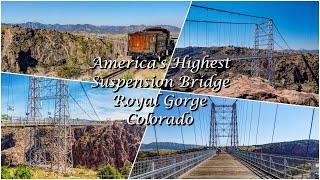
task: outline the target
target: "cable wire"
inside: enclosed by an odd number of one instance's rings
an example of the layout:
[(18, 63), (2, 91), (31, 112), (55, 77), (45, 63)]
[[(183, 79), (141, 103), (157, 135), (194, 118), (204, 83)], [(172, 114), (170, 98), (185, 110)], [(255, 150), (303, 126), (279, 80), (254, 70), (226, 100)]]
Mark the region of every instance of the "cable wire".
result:
[(275, 129), (276, 125), (277, 117), (278, 108), (278, 104), (277, 103), (276, 109), (274, 121), (273, 127), (273, 131), (272, 136), (271, 143), (273, 143)]
[(92, 103), (83, 85), (81, 81), (80, 84), (88, 100), (90, 105), (93, 110), (99, 121), (101, 121), (101, 120), (96, 111), (92, 104)]

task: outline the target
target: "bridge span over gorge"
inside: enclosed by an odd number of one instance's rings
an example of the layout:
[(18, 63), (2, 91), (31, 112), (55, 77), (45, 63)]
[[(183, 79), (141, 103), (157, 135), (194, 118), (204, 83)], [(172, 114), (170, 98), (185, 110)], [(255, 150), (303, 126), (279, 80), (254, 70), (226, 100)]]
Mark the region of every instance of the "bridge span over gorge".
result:
[[(185, 139), (186, 135), (184, 129), (185, 127), (181, 126), (181, 132), (176, 132), (178, 140), (181, 134), (181, 143), (185, 147), (181, 150), (167, 155), (161, 155), (160, 148), (158, 144), (157, 126), (147, 128), (154, 132), (156, 148), (154, 151), (155, 155), (147, 157), (137, 158), (134, 164), (130, 178), (134, 179), (157, 178), (215, 179), (233, 179), (242, 178), (246, 179), (255, 178), (319, 178), (319, 159), (308, 156), (310, 150), (309, 145), (310, 139), (315, 113), (314, 107), (308, 121), (304, 120), (310, 125), (310, 130), (305, 133), (309, 135), (308, 143), (304, 149), (305, 153), (299, 156), (292, 155), (276, 154), (264, 151), (257, 142), (261, 122), (261, 112), (264, 111), (266, 104), (256, 102), (258, 107), (254, 108), (254, 104), (248, 109), (248, 102), (241, 102), (237, 100), (230, 104), (217, 104), (209, 97), (211, 104), (210, 106), (211, 112), (203, 114), (203, 111), (193, 115), (196, 117), (195, 124), (202, 129), (197, 134), (196, 125), (192, 134), (195, 139), (196, 144), (192, 147), (186, 148)], [(278, 104), (273, 104), (274, 111), (266, 112), (273, 115), (273, 119), (269, 119), (268, 123), (273, 124), (271, 140), (270, 144), (274, 143), (277, 126), (277, 122), (282, 120), (278, 117), (279, 111)], [(199, 147), (199, 140), (206, 141), (202, 137), (205, 133), (205, 127), (210, 127), (208, 142), (203, 142)], [(253, 117), (253, 113), (254, 109), (258, 109), (257, 117)], [(209, 121), (204, 121), (205, 114), (209, 115)], [(247, 130), (239, 133), (239, 127)], [(266, 136), (264, 131), (261, 136)], [(252, 144), (248, 142), (256, 141)], [(240, 144), (240, 138), (242, 143)]]

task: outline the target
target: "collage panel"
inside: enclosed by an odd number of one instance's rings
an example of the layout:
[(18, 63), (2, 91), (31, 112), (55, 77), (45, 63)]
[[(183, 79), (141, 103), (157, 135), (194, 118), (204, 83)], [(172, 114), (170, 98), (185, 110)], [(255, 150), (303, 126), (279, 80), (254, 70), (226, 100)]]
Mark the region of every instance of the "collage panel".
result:
[(163, 79), (171, 56), (182, 25), (190, 3), (186, 1), (178, 2), (173, 1), (169, 2), (158, 1), (154, 2), (149, 1), (143, 2), (92, 2), (86, 1), (82, 2), (52, 1), (51, 2), (2, 2), (2, 27), (1, 32), (2, 49), (1, 47), (2, 72), (10, 72), (80, 80), (93, 81), (94, 76), (103, 79), (146, 79), (150, 78)]
[(319, 3), (315, 1), (303, 2), (294, 2), (290, 1), (284, 2), (275, 1), (253, 2), (241, 1), (237, 2), (227, 1), (194, 1), (191, 5), (176, 49), (166, 77), (175, 80), (175, 86), (164, 88), (171, 90), (240, 98), (313, 106), (319, 106), (319, 35)]
[[(131, 179), (254, 179), (266, 178), (271, 179), (277, 178), (284, 179), (296, 178), (303, 179), (308, 178), (315, 179), (319, 178), (319, 109), (303, 106), (296, 106), (258, 101), (183, 93), (162, 91), (160, 97), (160, 106), (154, 109), (155, 117), (167, 117), (163, 124), (148, 126), (130, 176)], [(193, 122), (183, 126), (174, 126), (168, 121)], [(171, 103), (184, 104), (178, 107), (169, 108)], [(182, 102), (190, 98), (194, 99), (186, 104)], [(205, 105), (201, 105), (202, 99), (206, 101)], [(195, 109), (197, 103), (193, 101), (198, 101), (200, 105)]]
[(1, 78), (2, 105), (1, 128), (1, 151), (2, 179), (9, 179), (32, 178), (39, 179), (48, 178), (52, 179), (67, 178), (95, 179), (97, 178), (108, 179), (112, 178), (127, 179), (145, 131), (145, 126), (129, 124), (127, 120), (130, 114), (135, 114), (140, 117), (146, 117), (148, 113), (152, 112), (152, 108), (146, 108), (136, 112), (137, 106), (125, 107), (114, 107), (114, 94), (119, 96), (152, 98), (157, 96), (158, 91), (154, 90), (129, 89), (125, 88), (113, 94), (112, 89), (92, 88), (93, 83), (14, 74), (2, 73)]

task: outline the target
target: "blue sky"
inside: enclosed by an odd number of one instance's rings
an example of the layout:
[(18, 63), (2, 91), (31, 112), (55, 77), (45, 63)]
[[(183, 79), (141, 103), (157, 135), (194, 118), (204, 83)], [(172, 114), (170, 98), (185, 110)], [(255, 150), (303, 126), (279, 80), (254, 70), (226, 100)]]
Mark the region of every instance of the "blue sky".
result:
[[(126, 120), (130, 114), (135, 113), (145, 117), (147, 113), (152, 112), (153, 108), (144, 108), (139, 113), (134, 110), (135, 107), (129, 108), (128, 107), (124, 108), (114, 107), (114, 100), (115, 95), (120, 94), (125, 96), (128, 98), (156, 97), (158, 90), (147, 89), (123, 88), (118, 93), (113, 93), (112, 89), (102, 88), (91, 88), (92, 84), (83, 82), (83, 85), (87, 93), (101, 120), (109, 119), (122, 120)], [(1, 98), (2, 114), (7, 114), (7, 107), (10, 106), (14, 106), (13, 116), (20, 116), (24, 117), (27, 109), (27, 100), (29, 76), (1, 73)], [(76, 81), (68, 81), (70, 94), (79, 103), (89, 116), (85, 114), (73, 100), (69, 97), (69, 105), (71, 118), (80, 118), (92, 120), (98, 120), (87, 99), (81, 87), (80, 82)], [(54, 101), (43, 101), (41, 113), (45, 119), (49, 116), (49, 112), (53, 115), (54, 109)], [(40, 92), (45, 93), (49, 91), (42, 91)], [(8, 113), (11, 117), (12, 112)]]
[(172, 25), (180, 27), (182, 24), (189, 6), (189, 2), (91, 2), (86, 2), (2, 2), (2, 22), (9, 23), (37, 22), (51, 24), (57, 23), (62, 24), (82, 24), (105, 25), (138, 25), (142, 24), (149, 25), (157, 25), (161, 24)]
[[(308, 135), (309, 131), (313, 108), (309, 107), (288, 105), (279, 103), (277, 119), (273, 142), (279, 142), (295, 140), (308, 139)], [(258, 119), (259, 101), (238, 100), (237, 105), (238, 117), (239, 139), (241, 145), (255, 144), (256, 140), (257, 120)], [(197, 137), (197, 144), (206, 145), (208, 142), (209, 136), (210, 106), (206, 106), (192, 113), (195, 119), (194, 125), (190, 126), (183, 126), (183, 131), (185, 143), (190, 144), (196, 144), (194, 133)], [(270, 103), (262, 102), (261, 107), (260, 121), (257, 142), (257, 144), (261, 144), (270, 143), (272, 138), (272, 132), (276, 106), (276, 103)], [(182, 143), (181, 130), (181, 126), (169, 127), (165, 125), (160, 126), (156, 126), (158, 142), (173, 142)], [(155, 109), (155, 115), (158, 116), (162, 115), (178, 117), (178, 108), (176, 107), (169, 111), (163, 105)], [(319, 139), (318, 135), (319, 127), (319, 111), (317, 107), (315, 110), (314, 123), (311, 136), (312, 139)], [(143, 140), (143, 143), (155, 142), (154, 132), (152, 127), (149, 126)], [(231, 104), (236, 100), (234, 99), (215, 97), (210, 98), (217, 104)], [(178, 97), (201, 97), (201, 96), (182, 93), (173, 93)], [(187, 111), (189, 107), (180, 107), (180, 115)], [(229, 141), (225, 138), (221, 138), (219, 143), (224, 144)], [(249, 140), (249, 135), (251, 116), (251, 110), (253, 106), (250, 138)], [(164, 96), (161, 96), (160, 101), (161, 103), (168, 92), (163, 92)], [(193, 132), (195, 128), (196, 133)]]
[[(224, 10), (241, 13), (272, 18), (278, 28), (292, 49), (319, 49), (318, 46), (319, 39), (318, 34), (319, 29), (318, 2), (247, 2), (219, 2), (193, 2), (193, 4)], [(192, 46), (219, 46), (231, 44), (238, 46), (253, 47), (254, 25), (240, 25), (218, 24), (212, 24), (206, 25), (205, 23), (185, 22), (184, 30), (179, 41), (179, 47)], [(191, 7), (188, 15), (188, 19), (199, 20), (222, 21), (241, 22), (245, 22), (258, 23), (263, 20), (254, 18), (228, 14), (209, 10), (207, 15), (207, 10)], [(284, 43), (280, 41), (280, 37), (277, 33), (274, 37), (280, 46), (286, 47)], [(276, 45), (274, 45), (276, 49), (280, 48)], [(190, 33), (191, 38), (188, 37)]]

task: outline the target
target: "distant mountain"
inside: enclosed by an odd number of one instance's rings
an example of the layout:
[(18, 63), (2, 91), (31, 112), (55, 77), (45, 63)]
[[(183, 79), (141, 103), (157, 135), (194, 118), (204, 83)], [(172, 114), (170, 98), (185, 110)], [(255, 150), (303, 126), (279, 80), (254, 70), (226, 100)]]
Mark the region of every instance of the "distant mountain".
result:
[(3, 23), (3, 25), (17, 25), (21, 27), (29, 28), (34, 29), (48, 29), (66, 32), (83, 32), (87, 33), (106, 34), (104, 33), (113, 34), (123, 34), (130, 33), (143, 30), (147, 28), (154, 27), (160, 27), (165, 28), (170, 31), (172, 35), (176, 36), (180, 33), (180, 28), (175, 26), (167, 25), (153, 25), (155, 26), (147, 25), (141, 25), (119, 26), (115, 26), (105, 25), (99, 26), (88, 24), (69, 24), (65, 25), (57, 24), (44, 24), (37, 22), (27, 22), (25, 23), (20, 23), (16, 24), (12, 23)]
[(307, 152), (308, 140), (298, 140), (296, 141), (284, 142), (268, 144), (265, 144), (254, 151), (259, 152), (285, 155), (292, 156), (303, 156), (308, 157), (319, 158), (319, 140), (310, 140), (308, 152), (308, 155)]
[[(165, 142), (158, 142), (158, 148), (162, 150), (184, 150), (184, 145), (179, 143)], [(153, 150), (157, 148), (155, 142), (153, 142), (149, 144), (142, 144), (140, 149), (143, 151), (149, 150)], [(200, 145), (186, 144), (185, 143), (185, 148), (188, 149), (196, 148), (201, 147)]]
[(307, 50), (303, 49), (301, 50), (295, 50), (297, 51), (305, 54), (306, 53), (315, 54), (319, 54), (319, 50)]

